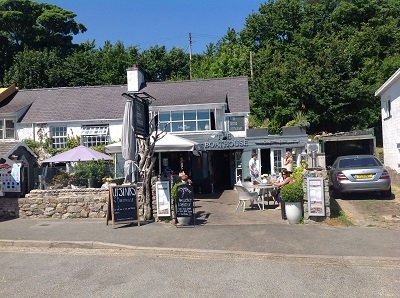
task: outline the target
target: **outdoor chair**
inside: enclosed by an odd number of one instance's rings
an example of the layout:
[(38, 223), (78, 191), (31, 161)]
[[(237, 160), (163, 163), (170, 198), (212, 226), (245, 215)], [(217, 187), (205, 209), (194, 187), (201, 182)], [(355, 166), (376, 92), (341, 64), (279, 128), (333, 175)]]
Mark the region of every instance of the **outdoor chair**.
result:
[(258, 201), (258, 195), (260, 195), (256, 192), (252, 192), (250, 191), (245, 187), (244, 186), (235, 184), (235, 187), (238, 193), (239, 197), (239, 202), (237, 206), (236, 211), (238, 210), (241, 205), (242, 207), (243, 212), (245, 211), (245, 207), (247, 200), (250, 204), (250, 208), (255, 201), (261, 211), (261, 207)]

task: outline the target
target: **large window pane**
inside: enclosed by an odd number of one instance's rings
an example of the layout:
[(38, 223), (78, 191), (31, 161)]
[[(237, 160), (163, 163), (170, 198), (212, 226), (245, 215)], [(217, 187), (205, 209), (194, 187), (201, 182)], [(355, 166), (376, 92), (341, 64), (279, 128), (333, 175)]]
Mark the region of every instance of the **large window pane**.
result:
[(160, 112), (159, 115), (159, 121), (162, 122), (167, 122), (171, 121), (170, 116), (170, 112)]
[(175, 112), (171, 112), (171, 119), (172, 121), (176, 121), (183, 120), (183, 112), (181, 111), (173, 111)]
[(209, 121), (207, 120), (200, 120), (202, 121), (198, 121), (198, 130), (210, 130), (209, 123)]
[(210, 118), (209, 113), (209, 111), (207, 110), (198, 110), (197, 113), (197, 118), (198, 120), (202, 119), (200, 120), (205, 120)]
[(172, 124), (172, 131), (174, 132), (183, 131), (183, 122), (174, 122), (170, 123)]
[(185, 111), (184, 113), (184, 117), (185, 121), (188, 120), (196, 120), (196, 111)]
[(185, 131), (196, 131), (196, 121), (185, 121)]
[(164, 131), (171, 132), (171, 123), (169, 122), (160, 122), (160, 124), (159, 129)]

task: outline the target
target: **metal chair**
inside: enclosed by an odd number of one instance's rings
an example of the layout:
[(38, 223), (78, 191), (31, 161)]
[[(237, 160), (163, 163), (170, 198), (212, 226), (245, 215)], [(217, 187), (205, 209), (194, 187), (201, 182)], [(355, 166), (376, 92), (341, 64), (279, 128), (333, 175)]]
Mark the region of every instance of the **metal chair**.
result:
[(250, 191), (246, 188), (244, 186), (235, 184), (235, 187), (238, 192), (239, 196), (239, 202), (236, 208), (236, 212), (238, 210), (241, 205), (243, 209), (243, 213), (245, 211), (245, 207), (247, 200), (250, 204), (251, 207), (255, 201), (261, 211), (261, 207), (257, 199), (259, 194), (256, 192), (252, 192)]

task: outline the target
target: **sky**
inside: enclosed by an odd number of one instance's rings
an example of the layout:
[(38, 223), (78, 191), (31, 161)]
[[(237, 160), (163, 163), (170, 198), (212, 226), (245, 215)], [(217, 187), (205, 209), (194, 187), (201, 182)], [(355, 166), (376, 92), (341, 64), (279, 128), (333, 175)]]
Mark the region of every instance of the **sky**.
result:
[(143, 50), (155, 45), (164, 46), (169, 50), (173, 47), (182, 48), (185, 52), (189, 53), (189, 32), (192, 36), (192, 53), (197, 54), (203, 53), (210, 42), (215, 43), (226, 34), (228, 28), (233, 28), (237, 31), (241, 31), (245, 24), (246, 19), (251, 13), (258, 12), (258, 8), (267, 0), (49, 0), (45, 1), (35, 1), (50, 3), (77, 14), (76, 21), (85, 25), (87, 29), (85, 33), (74, 36), (73, 43), (79, 43), (89, 40), (95, 40), (97, 46), (101, 48), (106, 40), (113, 42), (122, 41), (125, 46), (136, 46)]

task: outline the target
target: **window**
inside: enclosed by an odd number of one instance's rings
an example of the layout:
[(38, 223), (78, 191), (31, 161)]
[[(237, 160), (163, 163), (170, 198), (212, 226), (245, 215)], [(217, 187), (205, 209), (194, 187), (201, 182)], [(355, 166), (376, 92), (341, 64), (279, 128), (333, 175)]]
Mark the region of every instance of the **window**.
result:
[(385, 111), (386, 115), (385, 119), (390, 118), (392, 116), (391, 113), (391, 101), (389, 98), (386, 102)]
[(88, 147), (95, 146), (104, 145), (109, 143), (109, 129), (108, 125), (93, 125), (89, 126), (82, 126), (81, 132), (81, 136), (83, 144), (84, 145)]
[(51, 134), (52, 144), (52, 148), (65, 148), (67, 139), (67, 127), (51, 127)]
[(282, 167), (282, 161), (283, 157), (282, 150), (273, 150), (273, 160), (274, 164), (273, 165), (274, 169), (274, 173), (279, 173)]
[(15, 137), (15, 130), (14, 121), (10, 119), (0, 119), (0, 139), (14, 139)]
[(210, 120), (210, 110), (187, 110), (185, 111), (171, 111), (159, 112), (159, 117), (160, 129), (164, 129), (168, 132), (191, 131), (202, 131), (211, 129)]

